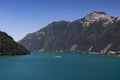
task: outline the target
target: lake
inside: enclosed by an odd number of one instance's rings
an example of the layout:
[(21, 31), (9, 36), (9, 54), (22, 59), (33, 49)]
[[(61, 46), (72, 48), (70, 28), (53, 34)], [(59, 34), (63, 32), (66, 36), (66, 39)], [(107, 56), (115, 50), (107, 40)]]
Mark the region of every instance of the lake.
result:
[(120, 80), (120, 57), (105, 56), (99, 55), (92, 55), (77, 53), (58, 53), (48, 52), (42, 53), (44, 52), (37, 53), (39, 52), (34, 52), (32, 53), (27, 55), (15, 56), (0, 56), (0, 80)]

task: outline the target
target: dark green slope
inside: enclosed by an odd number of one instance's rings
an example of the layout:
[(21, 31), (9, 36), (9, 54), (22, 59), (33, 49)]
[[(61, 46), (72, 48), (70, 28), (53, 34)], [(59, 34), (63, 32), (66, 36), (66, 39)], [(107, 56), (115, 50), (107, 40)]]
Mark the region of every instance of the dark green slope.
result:
[(30, 52), (21, 45), (15, 42), (12, 37), (11, 37), (4, 32), (1, 32), (0, 30), (0, 55), (20, 55), (27, 54)]

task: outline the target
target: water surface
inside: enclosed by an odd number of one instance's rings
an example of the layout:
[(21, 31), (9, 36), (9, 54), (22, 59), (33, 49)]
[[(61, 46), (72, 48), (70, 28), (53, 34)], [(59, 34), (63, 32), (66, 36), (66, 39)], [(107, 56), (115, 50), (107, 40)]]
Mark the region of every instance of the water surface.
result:
[(33, 53), (28, 55), (16, 56), (0, 56), (0, 80), (120, 80), (120, 57), (113, 57), (98, 55), (93, 55), (89, 56), (88, 54), (72, 53), (41, 53), (43, 52), (39, 53), (35, 52)]

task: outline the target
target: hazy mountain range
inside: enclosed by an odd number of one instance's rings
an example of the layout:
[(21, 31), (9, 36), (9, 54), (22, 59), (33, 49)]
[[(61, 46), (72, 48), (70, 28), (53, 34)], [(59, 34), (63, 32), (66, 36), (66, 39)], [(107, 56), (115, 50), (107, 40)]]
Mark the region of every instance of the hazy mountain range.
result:
[(113, 52), (119, 53), (120, 47), (120, 17), (115, 17), (111, 16), (104, 12), (97, 12), (95, 11), (91, 13), (82, 18), (71, 22), (67, 21), (52, 22), (45, 27), (33, 33), (28, 34), (21, 40), (18, 42), (21, 44), (29, 50), (32, 51), (43, 51), (52, 52), (56, 51), (67, 52), (88, 52), (95, 52), (104, 53)]

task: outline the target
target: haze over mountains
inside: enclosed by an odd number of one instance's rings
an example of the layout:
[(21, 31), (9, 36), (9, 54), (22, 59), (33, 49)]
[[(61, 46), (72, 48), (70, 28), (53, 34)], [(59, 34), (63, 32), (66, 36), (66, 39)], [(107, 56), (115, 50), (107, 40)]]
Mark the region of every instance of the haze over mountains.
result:
[(54, 52), (54, 51), (75, 52), (85, 51), (86, 52), (88, 51), (93, 52), (106, 53), (112, 51), (119, 52), (120, 48), (120, 17), (115, 17), (111, 16), (104, 12), (97, 12), (95, 11), (82, 18), (71, 22), (67, 21), (51, 22), (53, 23), (47, 24), (49, 25), (33, 33), (31, 33), (25, 36), (19, 43), (21, 44), (29, 50), (32, 51), (47, 51)]

